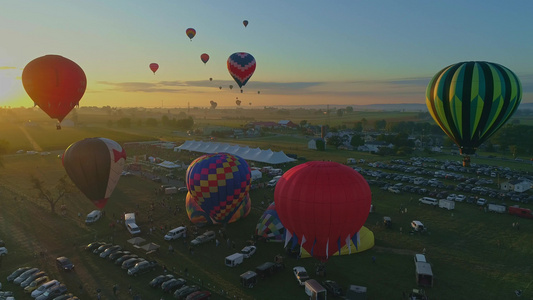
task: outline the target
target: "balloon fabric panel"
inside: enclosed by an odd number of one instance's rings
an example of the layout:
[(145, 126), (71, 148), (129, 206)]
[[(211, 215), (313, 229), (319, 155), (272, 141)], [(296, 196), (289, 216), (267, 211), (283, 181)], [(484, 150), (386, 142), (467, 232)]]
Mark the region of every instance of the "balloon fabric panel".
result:
[(107, 146), (109, 151), (110, 159), (111, 157), (110, 164), (109, 177), (108, 179), (106, 191), (104, 198), (109, 198), (116, 186), (120, 178), (126, 158), (126, 153), (124, 149), (116, 142), (112, 140), (105, 138), (100, 138)]

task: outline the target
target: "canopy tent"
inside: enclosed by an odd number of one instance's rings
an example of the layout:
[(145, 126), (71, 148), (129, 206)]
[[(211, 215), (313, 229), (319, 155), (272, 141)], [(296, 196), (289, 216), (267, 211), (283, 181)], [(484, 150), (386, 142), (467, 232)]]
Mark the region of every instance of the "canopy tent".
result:
[(127, 242), (134, 245), (138, 245), (144, 242), (145, 241), (147, 241), (143, 238), (139, 237), (134, 237), (134, 238), (127, 240)]
[(267, 150), (263, 150), (259, 148), (251, 148), (247, 146), (230, 145), (226, 143), (208, 142), (189, 140), (183, 144), (174, 148), (174, 151), (178, 151), (185, 150), (193, 152), (206, 153), (216, 153), (223, 152), (239, 156), (246, 160), (271, 164), (279, 164), (296, 161), (297, 160), (287, 156), (283, 151), (275, 152), (269, 149)]
[(160, 248), (160, 246), (152, 242), (150, 243), (142, 246), (140, 247), (148, 252), (149, 251), (151, 251), (156, 250)]
[(180, 168), (181, 166), (170, 161), (163, 161), (163, 162), (158, 164), (158, 166), (165, 168), (170, 169)]

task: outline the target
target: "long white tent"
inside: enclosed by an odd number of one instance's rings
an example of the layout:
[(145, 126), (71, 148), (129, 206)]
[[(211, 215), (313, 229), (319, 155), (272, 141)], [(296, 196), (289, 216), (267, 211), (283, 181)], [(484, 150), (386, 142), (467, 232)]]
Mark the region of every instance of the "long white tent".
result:
[(251, 148), (247, 146), (232, 145), (225, 143), (209, 142), (190, 140), (179, 146), (174, 148), (174, 151), (178, 151), (185, 150), (193, 152), (206, 153), (217, 153), (224, 152), (239, 156), (246, 160), (260, 162), (270, 164), (279, 164), (296, 161), (296, 160), (287, 156), (283, 151), (275, 152), (269, 149), (267, 150), (263, 150), (259, 148)]

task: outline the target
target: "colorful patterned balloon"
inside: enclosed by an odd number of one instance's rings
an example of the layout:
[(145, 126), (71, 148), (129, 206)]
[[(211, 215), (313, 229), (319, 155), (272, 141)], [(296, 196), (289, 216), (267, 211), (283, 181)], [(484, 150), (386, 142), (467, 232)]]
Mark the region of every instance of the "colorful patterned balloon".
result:
[(187, 28), (186, 30), (186, 34), (190, 39), (192, 42), (192, 37), (193, 39), (196, 34), (196, 30), (192, 28)]
[(497, 131), (509, 119), (519, 106), (522, 94), (521, 84), (517, 76), (507, 68), (498, 64), (480, 61), (469, 61), (451, 65), (438, 72), (428, 84), (426, 92), (426, 103), (429, 111), (436, 122), (441, 128), (460, 148), (461, 154), (469, 155), (474, 154), (477, 148)]
[(267, 240), (279, 241), (283, 241), (285, 229), (283, 225), (280, 220), (275, 208), (275, 204), (276, 203), (272, 202), (262, 215), (256, 227), (255, 231), (255, 235), (263, 238)]
[(249, 197), (249, 193), (251, 180), (251, 171), (249, 166), (243, 158), (226, 153), (218, 153), (204, 155), (198, 158), (191, 163), (187, 171), (186, 178), (187, 187), (191, 197), (205, 213), (207, 213), (212, 223), (228, 223), (235, 220), (232, 218), (237, 214), (244, 217), (248, 213), (245, 209), (241, 211), (243, 205), (246, 206), (245, 200)]
[(230, 74), (241, 88), (246, 84), (253, 74), (256, 68), (256, 63), (255, 59), (251, 54), (243, 52), (233, 53), (228, 59), (227, 62), (227, 67)]

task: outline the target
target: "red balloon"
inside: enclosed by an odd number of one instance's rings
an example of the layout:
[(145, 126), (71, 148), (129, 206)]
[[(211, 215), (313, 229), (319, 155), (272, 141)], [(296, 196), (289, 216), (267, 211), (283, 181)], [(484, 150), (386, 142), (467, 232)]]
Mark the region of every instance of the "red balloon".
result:
[(339, 251), (351, 239), (357, 246), (357, 233), (364, 224), (369, 214), (371, 202), (371, 193), (370, 188), (364, 177), (348, 166), (333, 162), (311, 161), (292, 168), (285, 173), (277, 183), (274, 196), (277, 210), (280, 219), (287, 231), (296, 236), (300, 245), (315, 257), (324, 262), (333, 254)]
[(205, 53), (201, 54), (201, 59), (204, 64), (206, 64), (209, 60), (209, 55)]
[(24, 88), (31, 99), (46, 113), (52, 118), (61, 122), (68, 113), (78, 104), (86, 89), (87, 82), (85, 74), (81, 67), (74, 62), (64, 57), (57, 55), (46, 55), (33, 60), (26, 65), (22, 73), (22, 81)]
[(159, 66), (157, 63), (151, 63), (149, 66), (152, 72), (155, 74), (156, 71), (158, 70)]

